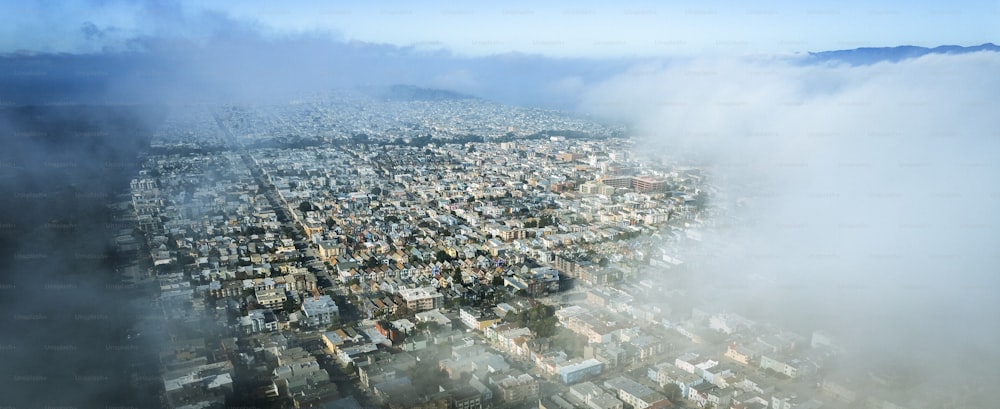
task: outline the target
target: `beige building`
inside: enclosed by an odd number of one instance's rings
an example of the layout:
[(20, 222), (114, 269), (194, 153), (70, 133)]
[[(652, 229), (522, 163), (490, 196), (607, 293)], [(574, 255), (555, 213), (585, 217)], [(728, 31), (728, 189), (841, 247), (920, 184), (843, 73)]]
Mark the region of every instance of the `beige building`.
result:
[(399, 294), (406, 306), (411, 311), (418, 312), (441, 308), (443, 304), (443, 295), (438, 292), (436, 288), (432, 287), (422, 287), (410, 289), (400, 289)]

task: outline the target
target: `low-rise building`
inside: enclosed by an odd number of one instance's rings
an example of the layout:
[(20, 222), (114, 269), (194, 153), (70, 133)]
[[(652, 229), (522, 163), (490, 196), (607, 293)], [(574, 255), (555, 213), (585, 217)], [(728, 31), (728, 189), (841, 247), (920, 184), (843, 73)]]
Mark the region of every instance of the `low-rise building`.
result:
[(509, 376), (498, 381), (495, 384), (500, 393), (501, 399), (506, 402), (518, 402), (537, 399), (539, 391), (539, 383), (535, 378), (527, 374), (523, 374), (518, 376)]
[(270, 309), (281, 308), (283, 304), (287, 299), (286, 293), (283, 289), (275, 288), (269, 288), (254, 292), (258, 303), (263, 306)]
[(439, 311), (435, 310), (429, 310), (415, 314), (415, 319), (419, 322), (433, 322), (437, 324), (446, 329), (451, 329), (451, 319), (447, 317)]
[(635, 381), (621, 376), (604, 381), (604, 386), (610, 390), (615, 391), (620, 399), (626, 404), (636, 409), (645, 409), (658, 404), (662, 404), (666, 401), (666, 397), (658, 393), (650, 388)]
[(312, 327), (325, 326), (331, 324), (339, 319), (339, 308), (329, 295), (323, 295), (316, 297), (311, 297), (304, 300), (301, 307), (307, 325)]
[(278, 329), (279, 324), (273, 312), (269, 310), (257, 309), (249, 310), (247, 315), (239, 318), (239, 325), (244, 334), (251, 334), (267, 331), (274, 331)]
[(622, 409), (624, 406), (623, 402), (613, 396), (591, 382), (581, 382), (570, 387), (568, 398), (570, 400), (577, 400), (580, 402), (573, 402), (578, 407), (586, 406), (591, 409)]
[(599, 375), (602, 371), (603, 365), (600, 361), (591, 358), (586, 360), (578, 359), (570, 360), (557, 365), (555, 371), (561, 381), (565, 384), (570, 384), (578, 382), (592, 376)]
[(760, 367), (766, 370), (770, 369), (776, 372), (792, 378), (816, 372), (817, 366), (810, 361), (781, 355), (782, 354), (762, 354), (760, 360)]
[(481, 331), (494, 324), (500, 322), (500, 318), (491, 312), (485, 312), (478, 309), (468, 307), (460, 308), (460, 319), (466, 327), (476, 330)]
[(432, 287), (421, 287), (409, 289), (400, 289), (398, 293), (399, 296), (410, 311), (419, 312), (441, 308), (443, 304), (443, 295), (438, 292), (436, 288)]

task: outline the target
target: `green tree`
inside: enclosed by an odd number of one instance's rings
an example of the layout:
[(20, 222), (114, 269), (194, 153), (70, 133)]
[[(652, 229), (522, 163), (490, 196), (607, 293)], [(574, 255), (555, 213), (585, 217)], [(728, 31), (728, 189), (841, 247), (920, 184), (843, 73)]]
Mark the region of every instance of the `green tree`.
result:
[(439, 261), (450, 261), (454, 260), (454, 257), (453, 257), (445, 251), (443, 250), (438, 250), (435, 254), (436, 259)]
[(283, 307), (284, 311), (290, 313), (298, 310), (299, 309), (299, 305), (293, 298), (289, 298), (283, 303)]
[(551, 306), (543, 304), (537, 304), (529, 309), (516, 313), (508, 314), (507, 321), (519, 324), (531, 330), (537, 336), (543, 338), (549, 337), (555, 334), (558, 318), (554, 316), (555, 308)]
[(664, 384), (663, 388), (663, 392), (667, 399), (672, 403), (678, 403), (682, 396), (682, 391), (680, 387), (675, 383), (670, 383)]
[(553, 349), (565, 351), (570, 357), (582, 357), (584, 354), (584, 348), (589, 344), (586, 338), (571, 331), (567, 330), (563, 330), (557, 332), (554, 336), (550, 338), (550, 344)]
[(550, 215), (542, 215), (541, 217), (540, 215), (537, 225), (537, 227), (541, 228), (549, 226), (554, 224), (554, 220), (552, 216)]

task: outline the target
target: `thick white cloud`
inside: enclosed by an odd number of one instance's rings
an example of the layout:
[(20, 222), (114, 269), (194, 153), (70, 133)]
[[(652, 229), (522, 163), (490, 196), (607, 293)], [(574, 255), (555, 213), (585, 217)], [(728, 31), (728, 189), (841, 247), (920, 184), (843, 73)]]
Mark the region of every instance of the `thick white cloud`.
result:
[[(1000, 310), (1000, 251), (1000, 165), (996, 162), (1000, 147), (1000, 53), (977, 53), (962, 55), (930, 55), (916, 59), (862, 66), (804, 64), (795, 60), (694, 60), (636, 67), (591, 89), (584, 99), (585, 109), (632, 122), (642, 141), (638, 151), (710, 163), (714, 181), (729, 198), (717, 197), (744, 225), (717, 230), (716, 244), (702, 250), (712, 254), (701, 273), (705, 279), (693, 290), (734, 308), (749, 308), (803, 328), (827, 327), (839, 331), (866, 355), (889, 352), (934, 361), (952, 359), (989, 344), (1000, 331), (995, 316)], [(731, 206), (738, 197), (747, 199), (745, 207)], [(768, 277), (762, 283), (749, 277)], [(996, 377), (996, 369), (982, 368)]]

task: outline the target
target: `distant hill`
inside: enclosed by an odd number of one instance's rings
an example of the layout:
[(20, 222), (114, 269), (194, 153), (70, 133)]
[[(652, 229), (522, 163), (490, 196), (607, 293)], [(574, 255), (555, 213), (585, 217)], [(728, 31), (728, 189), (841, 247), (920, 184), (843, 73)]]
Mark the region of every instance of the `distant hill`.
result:
[(476, 99), (476, 97), (451, 91), (438, 89), (422, 88), (410, 85), (391, 85), (385, 95), (386, 98), (392, 100), (415, 101), (440, 101), (451, 100)]
[(967, 47), (952, 45), (945, 45), (932, 48), (905, 45), (893, 47), (874, 47), (818, 52), (810, 52), (805, 62), (821, 62), (834, 61), (845, 62), (852, 65), (867, 65), (885, 61), (892, 62), (923, 56), (929, 54), (959, 54), (984, 51), (1000, 52), (1000, 47), (991, 43), (987, 43), (980, 45)]

